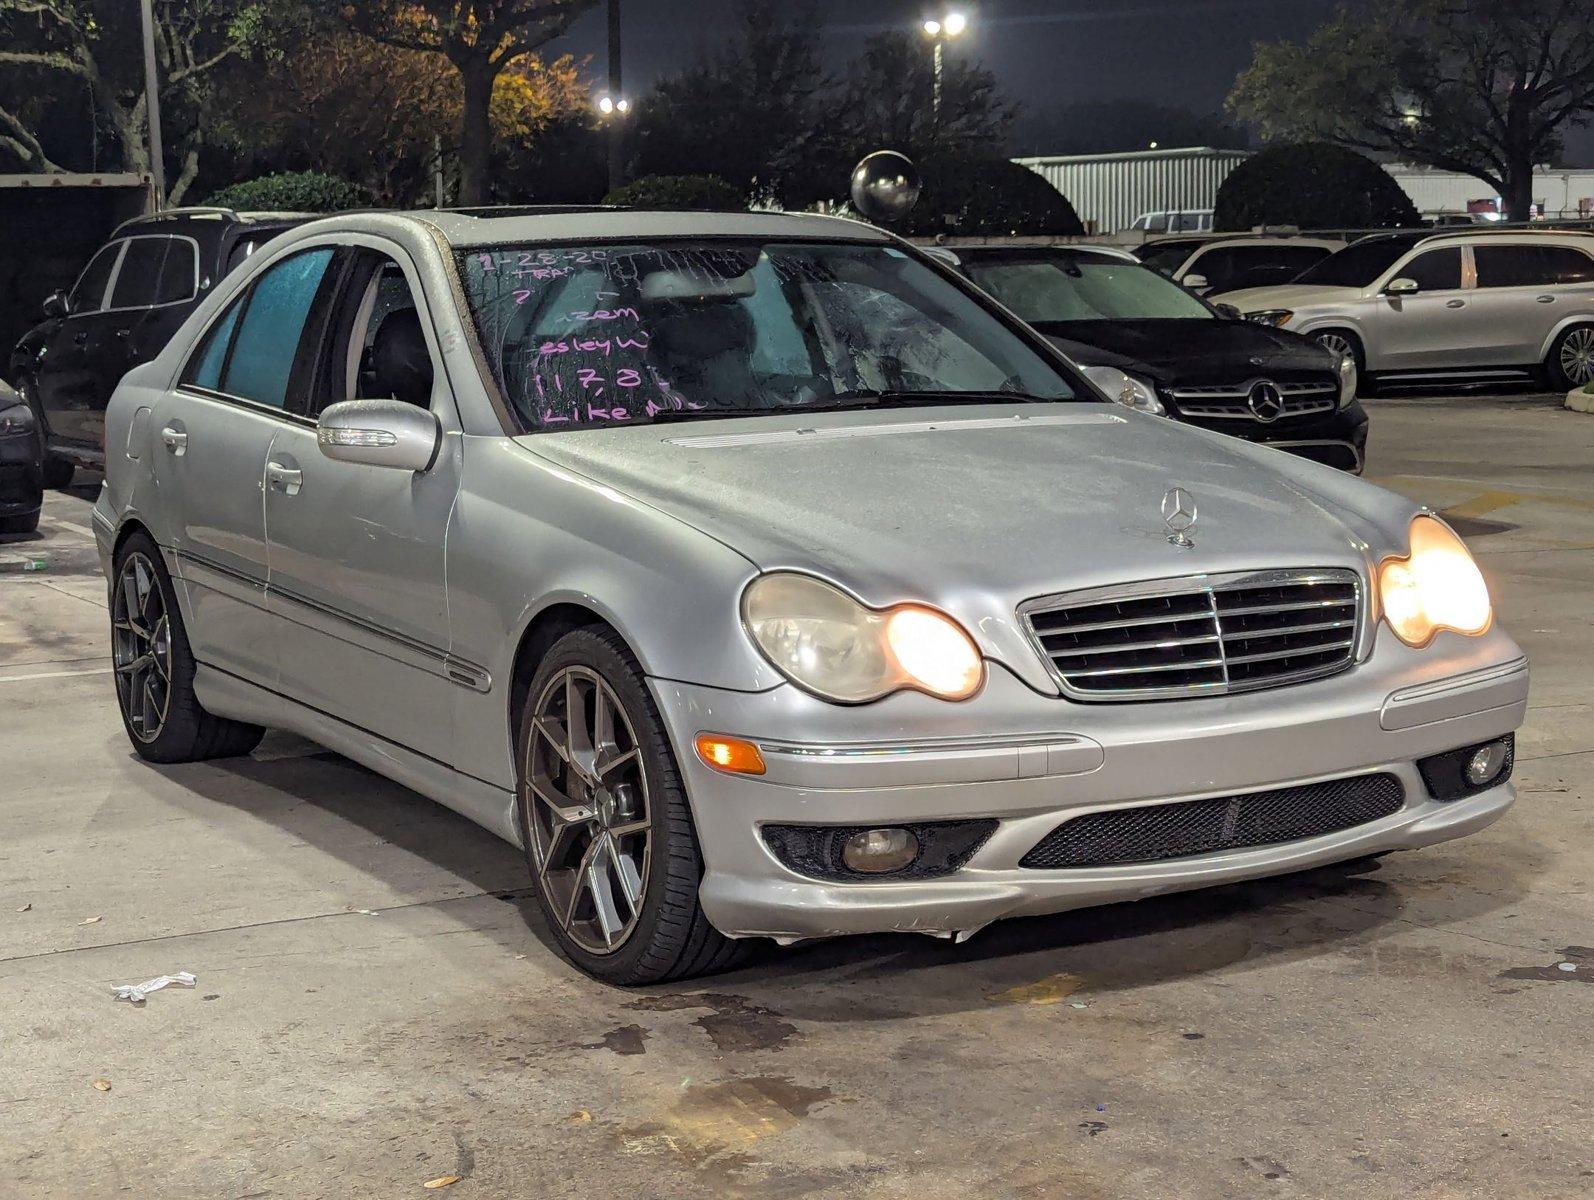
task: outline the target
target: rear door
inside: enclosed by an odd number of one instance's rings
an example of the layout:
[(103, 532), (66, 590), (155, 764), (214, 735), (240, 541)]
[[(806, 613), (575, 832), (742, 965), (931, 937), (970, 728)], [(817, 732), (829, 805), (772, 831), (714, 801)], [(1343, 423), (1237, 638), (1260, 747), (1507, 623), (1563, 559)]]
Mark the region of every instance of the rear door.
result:
[(101, 394), (107, 333), (115, 317), (104, 312), (127, 241), (119, 238), (100, 249), (80, 276), (68, 300), (69, 312), (51, 336), (36, 372), (37, 393), (51, 442), (98, 452), (103, 425), (91, 422), (97, 397)]
[(152, 416), (154, 469), (164, 529), (188, 603), (190, 640), (198, 660), (270, 688), (276, 685), (277, 656), (266, 606), (267, 559), (264, 504), (265, 465), (274, 439), (285, 429), (308, 421), (293, 410), (302, 406), (313, 351), (301, 352), (305, 331), (324, 296), (336, 251), (324, 246), (300, 251), (270, 266), (213, 321), (186, 363), (177, 388), (162, 398)]
[(1479, 363), (1522, 366), (1539, 362), (1546, 340), (1560, 319), (1583, 310), (1594, 271), (1594, 261), (1575, 247), (1554, 244), (1500, 243), (1481, 241), (1472, 250), (1476, 266), (1479, 347), (1488, 357)]

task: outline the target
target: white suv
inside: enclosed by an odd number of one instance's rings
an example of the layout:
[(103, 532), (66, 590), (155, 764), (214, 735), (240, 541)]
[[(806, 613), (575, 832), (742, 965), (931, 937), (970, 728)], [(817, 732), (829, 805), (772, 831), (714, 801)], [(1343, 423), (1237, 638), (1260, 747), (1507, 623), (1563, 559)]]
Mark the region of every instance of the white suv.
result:
[(1552, 387), (1565, 390), (1594, 380), (1594, 235), (1560, 231), (1474, 231), (1383, 234), (1363, 239), (1322, 260), (1287, 285), (1231, 291), (1209, 299), (1232, 305), (1250, 318), (1311, 336), (1332, 350), (1355, 357), (1364, 386), (1370, 376), (1388, 381), (1435, 382), (1456, 378), (1509, 380), (1544, 375)]

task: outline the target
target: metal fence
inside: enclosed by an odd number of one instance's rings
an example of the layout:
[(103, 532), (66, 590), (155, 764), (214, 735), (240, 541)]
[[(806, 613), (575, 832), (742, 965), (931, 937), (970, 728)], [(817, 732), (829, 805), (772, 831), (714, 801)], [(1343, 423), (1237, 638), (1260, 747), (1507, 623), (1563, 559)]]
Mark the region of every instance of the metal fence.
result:
[(1086, 228), (1093, 233), (1110, 233), (1128, 228), (1137, 216), (1149, 212), (1210, 209), (1219, 187), (1231, 170), (1250, 155), (1245, 151), (1199, 147), (1114, 154), (1020, 158), (1013, 160), (1035, 171), (1068, 198)]

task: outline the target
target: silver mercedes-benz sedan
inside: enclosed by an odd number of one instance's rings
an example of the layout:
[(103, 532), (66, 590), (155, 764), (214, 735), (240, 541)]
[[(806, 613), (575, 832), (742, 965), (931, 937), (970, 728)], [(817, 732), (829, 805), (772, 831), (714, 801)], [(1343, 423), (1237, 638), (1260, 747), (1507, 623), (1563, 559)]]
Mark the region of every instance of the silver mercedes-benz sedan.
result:
[(943, 264), (872, 226), (806, 215), (526, 211), (343, 215), (282, 235), (216, 288), (159, 358), (127, 374), (107, 414), (107, 477), (93, 517), (110, 589), (116, 692), (134, 749), (157, 764), (249, 752), (267, 725), (296, 731), (450, 806), (523, 849), (552, 933), (573, 962), (602, 979), (631, 985), (723, 968), (746, 940), (897, 930), (962, 939), (994, 919), (1125, 900), (1427, 845), (1482, 829), (1512, 804), (1513, 732), (1524, 717), (1529, 669), (1520, 648), (1495, 623), (1483, 577), (1451, 528), (1413, 503), (1326, 467), (1109, 403), (1056, 350)]

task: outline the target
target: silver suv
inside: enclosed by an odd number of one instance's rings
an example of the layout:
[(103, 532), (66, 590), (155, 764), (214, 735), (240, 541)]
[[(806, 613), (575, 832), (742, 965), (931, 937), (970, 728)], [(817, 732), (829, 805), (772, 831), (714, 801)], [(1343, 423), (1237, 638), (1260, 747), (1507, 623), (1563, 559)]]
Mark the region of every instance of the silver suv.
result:
[(1322, 260), (1287, 285), (1231, 291), (1210, 299), (1233, 305), (1250, 318), (1311, 336), (1332, 350), (1355, 357), (1362, 380), (1433, 382), (1454, 378), (1509, 380), (1544, 375), (1552, 387), (1565, 390), (1594, 380), (1594, 235), (1560, 231), (1473, 231), (1402, 233), (1368, 237)]

